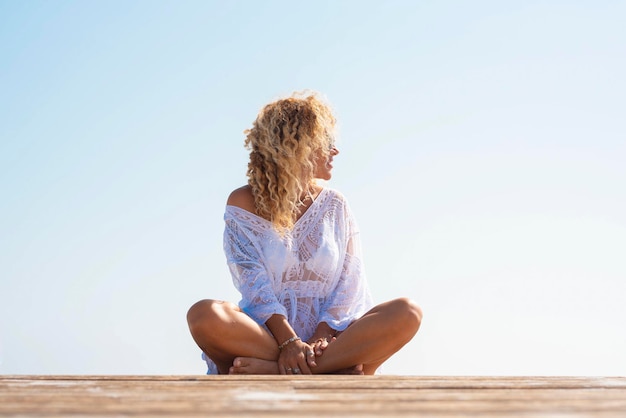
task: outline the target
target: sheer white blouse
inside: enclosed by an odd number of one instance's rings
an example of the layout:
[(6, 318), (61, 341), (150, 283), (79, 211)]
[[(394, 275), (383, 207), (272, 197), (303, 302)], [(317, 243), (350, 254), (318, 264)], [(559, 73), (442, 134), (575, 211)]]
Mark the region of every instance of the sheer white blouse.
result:
[[(367, 312), (373, 304), (364, 273), (358, 227), (343, 194), (325, 187), (307, 210), (295, 224), (291, 232), (282, 237), (274, 230), (271, 222), (236, 206), (227, 206), (225, 211), (224, 250), (234, 284), (241, 294), (240, 308), (262, 326), (275, 313), (286, 317), (296, 333), (305, 341), (311, 337), (320, 322), (324, 322), (337, 331), (344, 331), (349, 324)], [(209, 365), (209, 374), (216, 371), (210, 360), (203, 356)]]

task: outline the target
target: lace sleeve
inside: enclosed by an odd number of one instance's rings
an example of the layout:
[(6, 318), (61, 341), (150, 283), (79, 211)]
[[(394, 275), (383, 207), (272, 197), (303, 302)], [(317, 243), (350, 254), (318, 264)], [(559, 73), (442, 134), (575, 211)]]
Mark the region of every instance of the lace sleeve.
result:
[(240, 227), (233, 218), (226, 220), (226, 225), (224, 233), (224, 249), (234, 285), (243, 297), (239, 304), (240, 308), (258, 323), (263, 324), (274, 314), (287, 315), (286, 309), (280, 304), (273, 290), (271, 280), (262, 261), (262, 257), (252, 241)]
[(346, 204), (344, 210), (345, 253), (341, 275), (331, 297), (323, 306), (319, 322), (327, 322), (334, 330), (343, 331), (354, 321), (366, 313), (373, 305), (372, 298), (367, 283), (363, 267), (361, 247), (358, 229), (354, 218)]

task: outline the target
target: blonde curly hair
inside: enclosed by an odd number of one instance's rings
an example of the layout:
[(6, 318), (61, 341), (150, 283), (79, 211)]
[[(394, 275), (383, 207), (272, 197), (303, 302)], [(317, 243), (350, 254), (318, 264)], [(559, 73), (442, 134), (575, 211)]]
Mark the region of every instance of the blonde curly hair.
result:
[(314, 92), (304, 92), (270, 103), (263, 108), (255, 120), (251, 129), (246, 130), (245, 147), (250, 150), (250, 158), (247, 171), (248, 183), (251, 188), (258, 215), (270, 220), (277, 231), (283, 233), (293, 228), (299, 207), (315, 183), (315, 159), (321, 156), (328, 157), (333, 146), (336, 120), (329, 106)]

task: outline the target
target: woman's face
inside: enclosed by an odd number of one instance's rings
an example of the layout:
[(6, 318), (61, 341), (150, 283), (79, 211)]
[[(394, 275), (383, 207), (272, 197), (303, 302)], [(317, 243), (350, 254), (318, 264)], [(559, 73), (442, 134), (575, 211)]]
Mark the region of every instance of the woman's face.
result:
[(327, 157), (322, 151), (318, 151), (314, 161), (315, 177), (316, 179), (329, 180), (331, 179), (333, 166), (332, 164), (334, 156), (336, 156), (339, 152), (339, 151), (333, 144)]

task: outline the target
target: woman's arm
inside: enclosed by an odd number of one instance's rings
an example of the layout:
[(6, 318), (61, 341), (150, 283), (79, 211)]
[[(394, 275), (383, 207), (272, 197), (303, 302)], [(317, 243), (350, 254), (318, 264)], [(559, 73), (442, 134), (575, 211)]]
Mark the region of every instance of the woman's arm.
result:
[(265, 323), (274, 337), (278, 345), (279, 345), (292, 338), (298, 337), (296, 333), (291, 326), (284, 315), (274, 314)]
[(338, 213), (337, 219), (343, 232), (337, 235), (337, 240), (344, 249), (342, 268), (338, 280), (333, 289), (330, 296), (321, 307), (319, 321), (326, 323), (337, 331), (343, 331), (354, 321), (367, 312), (373, 305), (363, 267), (360, 237), (357, 225), (348, 205), (344, 201), (343, 212)]
[(263, 262), (263, 258), (248, 231), (241, 227), (236, 219), (227, 212), (225, 219), (224, 242), (224, 251), (235, 287), (241, 294), (242, 298), (239, 304), (241, 309), (259, 324), (264, 324), (272, 315), (277, 314), (287, 317), (287, 312), (285, 308), (279, 301), (275, 294), (271, 278)]

